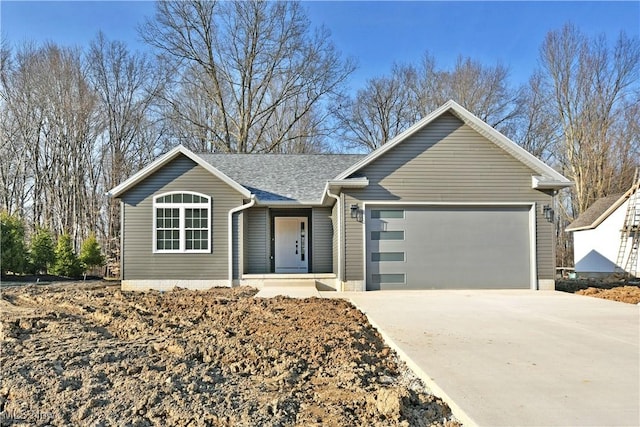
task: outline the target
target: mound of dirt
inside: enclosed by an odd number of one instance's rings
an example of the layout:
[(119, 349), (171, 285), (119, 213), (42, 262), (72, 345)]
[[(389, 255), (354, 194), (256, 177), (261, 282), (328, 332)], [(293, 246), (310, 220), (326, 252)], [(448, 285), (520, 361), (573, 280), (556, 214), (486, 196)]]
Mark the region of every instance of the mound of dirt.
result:
[(632, 304), (636, 304), (640, 303), (640, 286), (620, 286), (609, 289), (606, 289), (590, 287), (575, 292), (578, 294), (590, 296)]
[(254, 299), (255, 289), (247, 288), (135, 293), (121, 292), (117, 286), (100, 283), (89, 285), (32, 286), (3, 289), (1, 302), (0, 417), (2, 425), (25, 425), (220, 426), (347, 425), (459, 426), (446, 404), (426, 391), (423, 384), (401, 363), (360, 311), (346, 301), (333, 299)]
[(622, 302), (625, 303), (636, 304), (640, 303), (640, 286), (636, 284), (637, 278), (634, 282), (626, 280), (611, 279), (607, 280), (583, 279), (565, 280), (556, 282), (556, 289), (561, 291)]

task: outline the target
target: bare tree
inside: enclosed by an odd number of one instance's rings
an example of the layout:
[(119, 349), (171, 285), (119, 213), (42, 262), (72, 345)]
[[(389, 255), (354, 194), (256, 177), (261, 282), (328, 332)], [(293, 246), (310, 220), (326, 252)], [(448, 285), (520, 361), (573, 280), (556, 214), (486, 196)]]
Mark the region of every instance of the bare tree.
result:
[(392, 69), (391, 76), (374, 78), (367, 81), (365, 88), (358, 91), (354, 99), (346, 99), (336, 113), (341, 127), (342, 136), (351, 148), (359, 148), (367, 150), (373, 150), (385, 143), (411, 125), (417, 118), (415, 102), (411, 88), (416, 78), (415, 70), (411, 67), (396, 65)]
[(514, 117), (516, 93), (509, 85), (509, 73), (508, 68), (499, 63), (493, 66), (487, 66), (468, 57), (459, 56), (454, 67), (451, 71), (437, 69), (435, 59), (427, 52), (417, 70), (417, 77), (413, 88), (415, 95), (417, 109), (419, 116), (425, 116), (451, 98), (490, 125), (499, 129), (504, 126)]
[[(141, 31), (142, 38), (170, 60), (179, 72), (180, 90), (168, 99), (174, 119), (182, 120), (185, 136), (200, 140), (209, 138), (210, 150), (224, 152), (272, 152), (292, 136), (291, 132), (305, 122), (312, 123), (308, 116), (312, 110), (322, 107), (331, 95), (337, 93), (354, 68), (351, 62), (342, 60), (331, 42), (327, 31), (322, 28), (313, 32), (298, 2), (272, 2), (250, 1), (225, 2), (207, 1), (158, 1), (154, 20), (148, 20)], [(321, 134), (323, 130), (304, 127), (304, 132), (314, 136)]]
[(540, 89), (548, 100), (560, 132), (558, 136), (559, 144), (556, 151), (557, 161), (575, 184), (572, 194), (570, 215), (574, 216), (582, 212), (597, 199), (626, 187), (629, 183), (620, 180), (621, 167), (627, 169), (638, 164), (638, 157), (630, 157), (639, 150), (637, 128), (626, 120), (638, 121), (638, 82), (640, 66), (640, 42), (621, 34), (613, 47), (609, 47), (604, 36), (590, 39), (572, 25), (567, 25), (558, 31), (553, 31), (548, 34), (541, 48), (541, 57), (543, 84)]
[(555, 154), (558, 147), (559, 137), (559, 125), (555, 117), (553, 106), (548, 101), (549, 99), (542, 88), (545, 79), (539, 72), (535, 72), (529, 80), (528, 84), (521, 88), (516, 103), (517, 107), (515, 111), (514, 120), (510, 121), (508, 127), (502, 130), (528, 151), (544, 161), (555, 162)]
[(2, 174), (3, 192), (10, 191), (4, 202), (18, 204), (21, 214), (28, 218), (32, 227), (45, 226), (57, 232), (69, 232), (77, 242), (85, 235), (89, 225), (97, 222), (99, 208), (96, 199), (99, 189), (98, 177), (94, 170), (96, 162), (95, 140), (100, 130), (96, 115), (96, 98), (86, 79), (82, 64), (80, 51), (48, 44), (41, 47), (25, 46), (17, 51), (15, 57), (15, 66), (2, 66), (2, 89), (3, 109), (2, 132), (11, 139), (2, 148), (7, 154), (0, 168)]
[(392, 70), (390, 76), (377, 77), (368, 81), (366, 87), (358, 92), (354, 98), (343, 102), (342, 108), (336, 113), (344, 131), (343, 136), (352, 146), (369, 150), (377, 148), (450, 99), (454, 100), (491, 125), (503, 131), (510, 131), (517, 116), (517, 91), (511, 89), (508, 83), (508, 69), (502, 65), (486, 66), (469, 58), (459, 57), (452, 71), (439, 69), (433, 57), (426, 53), (419, 65), (395, 65)]
[(4, 39), (1, 53), (0, 86), (0, 130), (1, 134), (0, 143), (0, 210), (6, 210), (10, 213), (17, 213), (24, 217), (27, 213), (25, 207), (32, 194), (33, 178), (33, 165), (30, 161), (30, 151), (25, 141), (37, 141), (39, 137), (38, 131), (38, 124), (42, 121), (40, 109), (34, 95), (28, 91), (31, 84), (27, 70), (31, 68), (33, 60), (31, 53), (34, 49), (33, 46), (25, 46), (22, 53), (16, 59)]
[[(91, 43), (87, 54), (88, 78), (99, 97), (98, 108), (104, 131), (99, 135), (99, 161), (91, 171), (94, 177), (100, 181), (101, 187), (104, 191), (114, 187), (143, 166), (153, 160), (161, 140), (162, 130), (155, 119), (153, 109), (164, 90), (166, 78), (162, 68), (141, 54), (131, 54), (123, 42), (107, 40), (101, 32)], [(116, 247), (119, 243), (120, 223), (119, 207), (116, 201), (102, 196), (96, 209), (106, 209), (105, 222), (98, 230), (105, 233), (102, 237), (106, 243), (105, 247), (109, 256), (117, 251)]]

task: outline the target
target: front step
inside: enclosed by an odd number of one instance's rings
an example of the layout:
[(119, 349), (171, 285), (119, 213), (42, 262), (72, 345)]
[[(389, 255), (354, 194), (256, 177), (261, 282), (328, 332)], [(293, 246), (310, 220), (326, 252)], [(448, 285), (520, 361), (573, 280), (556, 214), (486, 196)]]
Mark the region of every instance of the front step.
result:
[(293, 298), (306, 298), (315, 297), (319, 298), (320, 294), (316, 286), (316, 279), (291, 279), (287, 280), (281, 279), (267, 279), (263, 281), (262, 287), (259, 292), (254, 296), (257, 298), (269, 298), (277, 296), (283, 296)]
[(306, 273), (302, 274), (243, 274), (238, 284), (255, 287), (259, 289), (268, 288), (301, 288), (326, 290), (335, 289), (336, 281), (336, 275), (333, 273)]
[(263, 279), (263, 288), (282, 287), (303, 287), (316, 288), (316, 279)]

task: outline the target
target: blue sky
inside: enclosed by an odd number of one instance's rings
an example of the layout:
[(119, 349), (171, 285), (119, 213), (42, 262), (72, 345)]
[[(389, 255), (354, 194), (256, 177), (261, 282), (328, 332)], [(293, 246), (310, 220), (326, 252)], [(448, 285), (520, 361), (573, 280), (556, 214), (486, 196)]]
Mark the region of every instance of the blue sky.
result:
[[(640, 37), (640, 1), (612, 2), (550, 2), (487, 2), (483, 1), (451, 2), (420, 1), (408, 2), (332, 2), (310, 1), (304, 3), (313, 26), (324, 25), (331, 31), (333, 41), (344, 55), (356, 58), (360, 67), (350, 81), (353, 89), (362, 87), (366, 79), (387, 73), (394, 62), (416, 63), (428, 49), (441, 67), (450, 67), (459, 55), (468, 56), (487, 64), (495, 64), (497, 60), (510, 68), (512, 84), (524, 83), (535, 69), (539, 48), (546, 33), (570, 21), (588, 35), (605, 34), (612, 42), (622, 29), (630, 36)], [(110, 38), (125, 41), (134, 50), (143, 50), (147, 47), (138, 40), (137, 27), (147, 16), (152, 16), (154, 5), (149, 1), (113, 1), (53, 2), (11, 1), (1, 0), (0, 5), (1, 35), (15, 45), (27, 40), (56, 42), (63, 45), (86, 46), (100, 29)]]

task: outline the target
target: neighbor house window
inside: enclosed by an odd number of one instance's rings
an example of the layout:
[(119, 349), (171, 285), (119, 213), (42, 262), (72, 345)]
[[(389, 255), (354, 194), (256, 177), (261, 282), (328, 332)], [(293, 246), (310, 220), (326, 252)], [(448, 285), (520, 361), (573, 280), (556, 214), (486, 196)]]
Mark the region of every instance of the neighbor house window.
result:
[(163, 253), (175, 253), (188, 252), (205, 253), (210, 252), (211, 214), (210, 197), (201, 194), (183, 192), (177, 193), (162, 194), (154, 198), (154, 252)]

